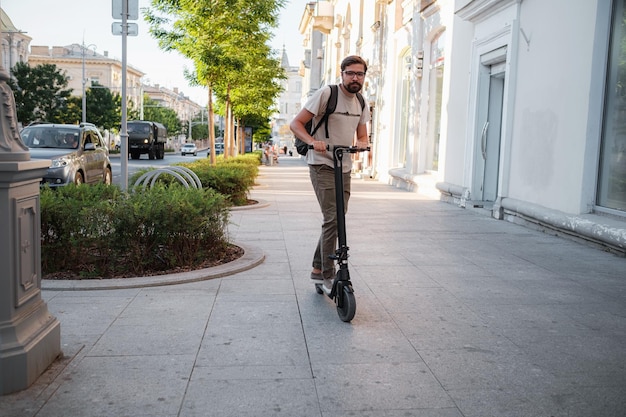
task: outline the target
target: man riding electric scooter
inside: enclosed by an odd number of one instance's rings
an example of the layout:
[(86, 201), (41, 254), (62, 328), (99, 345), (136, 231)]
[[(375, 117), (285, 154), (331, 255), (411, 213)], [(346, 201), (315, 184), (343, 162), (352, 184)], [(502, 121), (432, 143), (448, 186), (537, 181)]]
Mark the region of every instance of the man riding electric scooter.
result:
[[(335, 267), (338, 231), (338, 216), (336, 198), (334, 147), (348, 148), (354, 145), (356, 132), (356, 149), (365, 150), (368, 146), (367, 124), (370, 119), (370, 113), (360, 93), (363, 85), (367, 69), (367, 63), (359, 56), (348, 56), (341, 62), (341, 83), (337, 86), (322, 88), (315, 92), (292, 121), (290, 127), (296, 137), (312, 148), (306, 154), (311, 181), (317, 197), (323, 217), (322, 231), (313, 256), (311, 278), (328, 294), (332, 294), (335, 278)], [(340, 167), (342, 176), (344, 215), (347, 209), (350, 192), (350, 174), (352, 167), (352, 160), (348, 157), (343, 160)], [(311, 134), (305, 127), (312, 119), (314, 128)]]

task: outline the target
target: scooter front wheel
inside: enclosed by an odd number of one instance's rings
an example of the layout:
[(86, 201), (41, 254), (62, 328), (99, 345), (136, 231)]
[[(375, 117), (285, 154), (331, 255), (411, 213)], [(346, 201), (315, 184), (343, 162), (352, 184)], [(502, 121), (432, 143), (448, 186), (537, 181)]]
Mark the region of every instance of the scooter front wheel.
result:
[(356, 300), (354, 294), (352, 290), (349, 286), (344, 286), (340, 294), (337, 294), (337, 297), (341, 297), (341, 299), (337, 301), (337, 311), (340, 319), (345, 322), (350, 322), (354, 318), (356, 310)]

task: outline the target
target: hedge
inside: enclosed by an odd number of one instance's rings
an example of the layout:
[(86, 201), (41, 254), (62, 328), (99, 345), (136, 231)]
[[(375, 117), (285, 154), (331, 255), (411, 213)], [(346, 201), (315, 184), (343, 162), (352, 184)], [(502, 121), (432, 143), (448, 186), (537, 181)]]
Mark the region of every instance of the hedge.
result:
[(41, 192), (42, 271), (44, 275), (61, 271), (87, 278), (127, 275), (140, 276), (150, 271), (163, 271), (175, 268), (193, 267), (212, 257), (219, 257), (228, 247), (227, 227), (229, 216), (229, 204), (225, 196), (211, 189), (188, 189), (176, 184), (168, 186), (157, 184), (153, 188), (137, 189), (130, 193), (125, 193), (115, 186), (68, 186), (53, 190), (44, 187)]

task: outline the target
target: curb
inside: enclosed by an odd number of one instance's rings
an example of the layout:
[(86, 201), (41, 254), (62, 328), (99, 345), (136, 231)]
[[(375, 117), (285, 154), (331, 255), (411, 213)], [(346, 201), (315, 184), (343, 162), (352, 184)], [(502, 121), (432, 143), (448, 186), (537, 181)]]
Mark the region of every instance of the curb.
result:
[(242, 206), (232, 206), (228, 209), (231, 211), (239, 211), (255, 209), (262, 208), (266, 207), (270, 205), (270, 203), (264, 200), (258, 199), (259, 198), (254, 198), (255, 201), (257, 201), (257, 204), (246, 205)]
[(228, 276), (251, 269), (261, 264), (265, 259), (265, 253), (259, 248), (233, 243), (244, 250), (244, 255), (238, 259), (223, 265), (192, 271), (163, 275), (144, 277), (84, 280), (41, 280), (41, 289), (55, 291), (96, 290), (105, 290), (139, 288), (173, 285), (201, 281)]

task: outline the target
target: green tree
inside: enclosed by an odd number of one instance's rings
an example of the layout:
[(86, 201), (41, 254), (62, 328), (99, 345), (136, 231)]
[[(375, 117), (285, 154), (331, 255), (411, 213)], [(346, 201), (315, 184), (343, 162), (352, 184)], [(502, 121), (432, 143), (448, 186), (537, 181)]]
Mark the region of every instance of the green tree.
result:
[(91, 87), (86, 90), (86, 121), (94, 124), (101, 129), (110, 129), (119, 125), (121, 120), (121, 99), (115, 97), (107, 87), (102, 86), (97, 83), (93, 83)]
[[(272, 56), (270, 49), (267, 46), (265, 52), (262, 47), (257, 50), (258, 56), (246, 61), (246, 68), (250, 70), (250, 75), (244, 82), (234, 83), (230, 93), (231, 100), (233, 104), (233, 117), (237, 119), (237, 124), (242, 130), (245, 125), (253, 128), (253, 137), (261, 138), (264, 134), (255, 134), (257, 128), (269, 127), (269, 120), (272, 113), (276, 111), (274, 107), (275, 99), (282, 89), (278, 79), (284, 77), (284, 71), (278, 59)], [(243, 137), (243, 131), (237, 132), (237, 137)], [(243, 151), (242, 143), (240, 141), (238, 150)], [(261, 65), (255, 66), (255, 62), (261, 62)]]
[(192, 124), (192, 139), (195, 140), (208, 138), (208, 119), (198, 116), (193, 119)]
[(253, 143), (264, 143), (270, 140), (272, 136), (272, 131), (268, 121), (264, 124), (258, 125), (256, 129), (253, 128), (254, 131), (253, 136)]
[(183, 125), (179, 119), (177, 114), (172, 108), (163, 107), (156, 101), (151, 99), (146, 95), (144, 93), (144, 120), (156, 122), (163, 124), (167, 130), (169, 136), (180, 135), (184, 130)]
[(34, 121), (45, 121), (57, 123), (66, 123), (65, 117), (71, 117), (68, 111), (68, 101), (73, 90), (67, 88), (69, 79), (53, 64), (43, 64), (32, 67), (25, 63), (17, 63), (11, 70), (14, 79), (10, 81), (15, 97), (18, 121), (25, 126)]
[(67, 105), (61, 112), (59, 118), (61, 122), (69, 124), (79, 124), (82, 119), (82, 101), (81, 97), (77, 96), (71, 96), (66, 101)]
[[(259, 66), (272, 61), (265, 60), (257, 61), (258, 57), (269, 50), (265, 44), (271, 38), (270, 30), (277, 25), (278, 10), (284, 5), (284, 0), (262, 0), (258, 1), (230, 0), (219, 1), (209, 0), (186, 1), (174, 0), (152, 0), (152, 8), (147, 10), (146, 19), (150, 25), (152, 35), (157, 38), (162, 49), (169, 50), (176, 50), (194, 62), (195, 70), (189, 77), (193, 82), (207, 87), (209, 100), (208, 111), (211, 152), (211, 161), (215, 163), (213, 116), (213, 99), (214, 91), (218, 101), (223, 101), (223, 114), (226, 119), (225, 141), (228, 151), (233, 154), (234, 120), (230, 91), (233, 86), (241, 82), (252, 73), (259, 71)], [(276, 67), (275, 75), (280, 73), (280, 66), (273, 62)]]
[[(138, 107), (134, 105), (133, 101), (129, 99), (127, 107), (127, 120), (136, 120), (140, 119), (140, 112)], [(119, 121), (117, 125), (121, 125), (121, 110), (122, 112), (121, 105), (122, 101), (121, 94), (115, 92), (114, 97), (117, 106), (116, 110), (119, 117)]]

